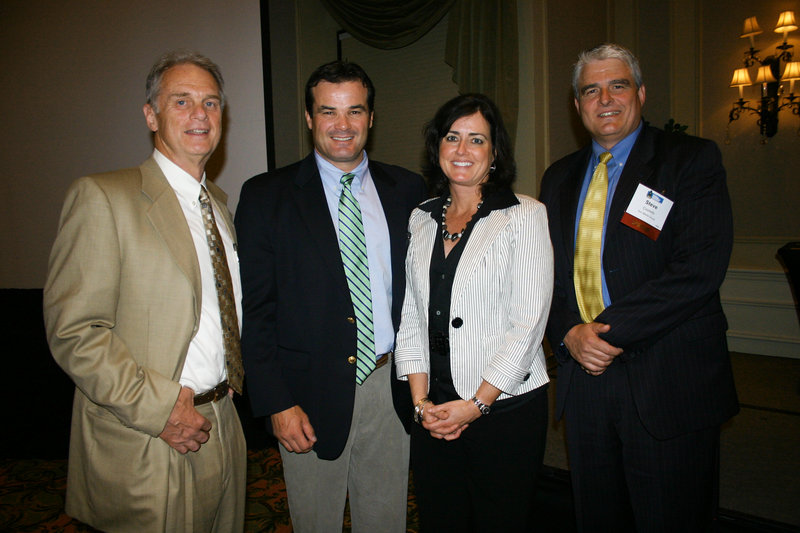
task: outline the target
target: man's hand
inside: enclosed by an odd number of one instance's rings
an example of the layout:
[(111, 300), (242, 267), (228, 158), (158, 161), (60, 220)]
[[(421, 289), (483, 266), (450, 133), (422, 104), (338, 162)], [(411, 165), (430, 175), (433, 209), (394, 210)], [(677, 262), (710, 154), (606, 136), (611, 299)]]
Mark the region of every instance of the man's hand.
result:
[(317, 439), (313, 428), (306, 414), (298, 404), (288, 409), (271, 415), (271, 421), (274, 435), (278, 440), (288, 451), (298, 453), (305, 453), (311, 450)]
[(165, 427), (159, 436), (164, 441), (182, 454), (199, 450), (202, 444), (208, 441), (211, 428), (211, 423), (194, 408), (194, 391), (187, 387), (182, 387)]
[(610, 331), (610, 325), (592, 322), (587, 324), (579, 324), (570, 329), (563, 341), (572, 356), (586, 372), (596, 376), (602, 374), (605, 370), (623, 350), (608, 343), (599, 337), (599, 334)]

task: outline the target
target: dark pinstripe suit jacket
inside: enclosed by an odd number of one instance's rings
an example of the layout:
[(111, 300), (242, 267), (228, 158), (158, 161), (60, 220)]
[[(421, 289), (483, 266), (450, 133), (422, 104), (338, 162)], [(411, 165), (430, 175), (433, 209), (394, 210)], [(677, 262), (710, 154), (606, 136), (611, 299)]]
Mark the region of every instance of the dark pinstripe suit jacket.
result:
[[(612, 303), (595, 321), (612, 325), (609, 332), (601, 336), (608, 342), (625, 350), (619, 359), (626, 368), (637, 410), (644, 425), (655, 438), (664, 439), (720, 424), (739, 411), (725, 335), (727, 324), (720, 302), (718, 289), (724, 279), (732, 247), (732, 214), (720, 152), (712, 141), (664, 132), (646, 125), (636, 142), (621, 175), (610, 207), (604, 247), (603, 265)], [(557, 389), (557, 417), (561, 415), (577, 365), (561, 342), (571, 327), (582, 322), (578, 310), (573, 281), (574, 227), (579, 190), (591, 155), (591, 145), (554, 163), (543, 176), (541, 200), (547, 205), (551, 238), (554, 246), (555, 286), (547, 333), (560, 364)], [(661, 192), (675, 203), (656, 242), (619, 222), (640, 182)]]

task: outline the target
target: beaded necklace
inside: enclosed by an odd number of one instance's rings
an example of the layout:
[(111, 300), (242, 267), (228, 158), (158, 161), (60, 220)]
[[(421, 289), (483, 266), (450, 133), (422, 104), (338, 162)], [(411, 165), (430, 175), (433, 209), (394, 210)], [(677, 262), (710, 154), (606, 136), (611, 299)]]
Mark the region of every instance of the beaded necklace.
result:
[[(453, 234), (449, 233), (447, 229), (446, 218), (446, 213), (448, 209), (452, 202), (452, 198), (449, 194), (443, 205), (442, 216), (442, 236), (443, 240), (447, 241), (448, 240), (455, 241), (463, 236), (467, 228), (468, 222), (463, 229), (459, 232)], [(478, 209), (479, 210), (483, 203), (482, 199), (478, 204), (476, 210), (476, 214)], [(473, 219), (471, 217), (470, 221)]]

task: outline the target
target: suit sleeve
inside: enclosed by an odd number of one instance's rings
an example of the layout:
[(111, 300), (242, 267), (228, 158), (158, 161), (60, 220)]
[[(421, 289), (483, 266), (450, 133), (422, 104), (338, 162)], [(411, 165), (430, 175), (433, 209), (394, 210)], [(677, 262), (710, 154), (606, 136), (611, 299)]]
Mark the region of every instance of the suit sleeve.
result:
[(49, 345), (54, 359), (91, 401), (108, 409), (124, 424), (155, 437), (163, 430), (180, 391), (180, 384), (163, 375), (137, 363), (122, 339), (115, 334), (116, 312), (119, 296), (121, 261), (115, 218), (107, 196), (91, 178), (81, 178), (68, 191), (62, 212), (58, 232), (50, 257), (48, 275), (44, 290), (44, 315)]
[[(511, 280), (507, 306), (509, 328), (504, 334), (503, 342), (496, 351), (481, 376), (484, 380), (505, 392), (515, 391), (530, 372), (533, 358), (542, 340), (552, 297), (553, 275), (553, 254), (549, 234), (545, 207), (537, 202), (526, 208), (526, 214), (515, 227), (512, 261), (509, 272)], [(546, 376), (537, 376), (546, 382)]]
[[(701, 145), (690, 145), (691, 153), (679, 153), (674, 156), (677, 161), (674, 170), (676, 183), (674, 205), (667, 221), (671, 226), (669, 235), (672, 240), (668, 249), (664, 251), (663, 268), (659, 275), (618, 297), (612, 294), (613, 303), (596, 318), (598, 322), (610, 324), (611, 330), (601, 336), (613, 345), (621, 347), (628, 352), (642, 350), (697, 313), (715, 297), (725, 276), (732, 247), (732, 214), (721, 155), (715, 143), (703, 140)], [(641, 257), (640, 261), (652, 261), (652, 257)], [(665, 236), (666, 224), (661, 239)]]
[(283, 378), (281, 365), (277, 359), (276, 315), (277, 297), (275, 252), (270, 238), (271, 230), (268, 214), (270, 210), (268, 203), (274, 198), (259, 184), (251, 181), (246, 183), (242, 189), (235, 217), (235, 224), (239, 242), (239, 253), (242, 287), (242, 354), (248, 391), (254, 415), (259, 416), (271, 415), (289, 408), (297, 404)]

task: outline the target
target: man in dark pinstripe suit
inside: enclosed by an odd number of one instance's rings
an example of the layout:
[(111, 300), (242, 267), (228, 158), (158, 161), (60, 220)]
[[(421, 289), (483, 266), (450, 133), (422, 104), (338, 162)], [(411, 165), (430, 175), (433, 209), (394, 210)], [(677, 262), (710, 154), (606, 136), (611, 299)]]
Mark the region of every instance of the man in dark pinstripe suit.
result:
[[(739, 410), (725, 336), (727, 325), (718, 292), (725, 275), (732, 246), (732, 214), (720, 152), (712, 141), (664, 132), (646, 125), (640, 116), (646, 93), (636, 58), (622, 46), (605, 44), (581, 54), (573, 76), (576, 109), (593, 140), (589, 146), (554, 163), (543, 176), (541, 200), (547, 205), (555, 266), (555, 286), (547, 334), (559, 362), (556, 414), (565, 416), (578, 531), (709, 531), (712, 525), (717, 500), (719, 426)], [(610, 152), (602, 233), (595, 238), (597, 260), (588, 268), (595, 276), (599, 314), (581, 315), (578, 300), (587, 286), (582, 277), (588, 267), (575, 263), (575, 245), (589, 188), (602, 153)]]

